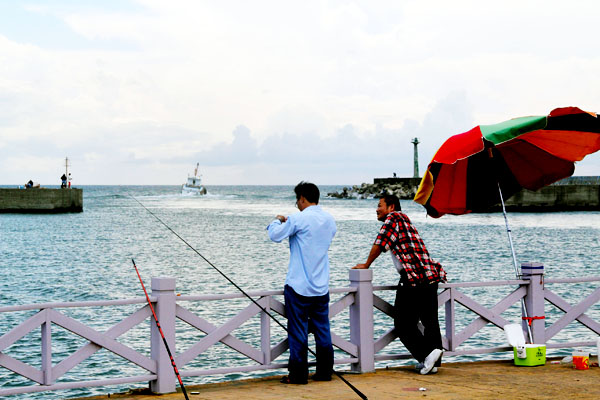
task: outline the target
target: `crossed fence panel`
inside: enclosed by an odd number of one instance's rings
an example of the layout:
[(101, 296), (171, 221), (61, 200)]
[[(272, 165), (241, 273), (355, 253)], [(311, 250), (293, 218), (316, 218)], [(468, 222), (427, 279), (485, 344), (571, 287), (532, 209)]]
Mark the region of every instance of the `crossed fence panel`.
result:
[[(444, 307), (445, 334), (441, 337), (446, 356), (512, 351), (510, 346), (483, 347), (464, 349), (459, 347), (488, 325), (501, 329), (510, 322), (501, 315), (523, 299), (527, 300), (528, 308), (537, 308), (535, 317), (522, 317), (525, 330), (525, 323), (535, 327), (534, 338), (542, 338), (535, 343), (544, 344), (549, 348), (568, 348), (594, 345), (596, 341), (576, 341), (553, 343), (547, 342), (571, 323), (576, 321), (596, 335), (600, 335), (600, 321), (585, 313), (600, 302), (600, 287), (573, 305), (544, 285), (554, 283), (569, 283), (600, 282), (600, 277), (556, 279), (544, 280), (540, 271), (540, 280), (533, 279), (529, 276), (524, 279), (506, 281), (441, 284), (442, 291), (438, 296), (438, 307)], [(490, 307), (480, 303), (459, 289), (501, 285), (510, 285), (518, 287)], [(409, 353), (378, 354), (398, 337), (391, 326), (384, 334), (374, 339), (375, 360), (379, 361), (411, 358)], [(457, 316), (456, 315), (457, 305), (462, 306), (477, 317), (457, 332), (456, 327)], [(375, 293), (373, 293), (373, 307), (393, 319), (393, 306)], [(565, 313), (553, 323), (545, 323), (544, 303), (550, 304)], [(373, 287), (375, 291), (395, 290), (394, 286)]]
[[(591, 310), (591, 308), (600, 302), (600, 287), (598, 287), (576, 304), (572, 304), (546, 286), (547, 284), (567, 283), (600, 282), (600, 277), (592, 277), (590, 278), (585, 278), (547, 279), (544, 283), (543, 295), (545, 301), (564, 313), (563, 315), (545, 329), (545, 340), (547, 341), (553, 338), (570, 324), (575, 321), (595, 334), (600, 336), (600, 322), (589, 316), (586, 312)], [(547, 344), (548, 348), (565, 347), (593, 346), (596, 341), (578, 341), (580, 342), (556, 343), (551, 343)], [(600, 311), (596, 311), (596, 315), (600, 315)]]
[[(113, 301), (72, 303), (57, 303), (4, 307), (0, 308), (0, 313), (33, 310), (38, 311), (0, 337), (0, 366), (30, 381), (32, 385), (0, 389), (0, 396), (22, 393), (130, 383), (147, 381), (158, 382), (161, 378), (161, 360), (154, 357), (161, 352), (152, 350), (150, 357), (118, 341), (120, 337), (151, 318), (151, 313), (146, 303), (103, 332), (99, 331), (59, 311), (63, 308), (144, 304), (145, 298)], [(545, 280), (538, 271), (539, 279), (528, 278), (509, 281), (455, 283), (439, 285), (443, 290), (438, 296), (438, 305), (444, 308), (445, 333), (443, 343), (447, 355), (479, 354), (511, 350), (509, 346), (493, 347), (463, 348), (465, 342), (486, 326), (492, 326), (501, 329), (509, 322), (501, 314), (524, 298), (531, 317), (525, 323), (532, 324), (534, 339), (539, 338), (551, 348), (589, 346), (595, 342), (546, 343), (575, 320), (596, 334), (600, 334), (597, 310), (590, 312), (600, 300), (600, 287), (576, 304), (571, 304), (544, 284), (562, 283), (600, 282), (600, 277)], [(175, 356), (181, 375), (186, 377), (285, 368), (287, 363), (278, 359), (288, 348), (287, 338), (276, 339), (271, 330), (272, 322), (266, 312), (285, 319), (285, 306), (275, 296), (282, 296), (282, 291), (267, 291), (250, 293), (260, 306), (251, 303), (219, 325), (205, 319), (180, 303), (216, 300), (241, 299), (240, 294), (176, 297), (173, 291), (153, 296), (150, 300), (158, 305), (162, 301), (171, 302), (172, 307), (160, 308), (174, 311), (174, 317), (202, 336)], [(374, 361), (411, 358), (408, 353), (380, 354), (397, 337), (392, 326), (376, 338), (373, 329), (373, 310), (378, 310), (386, 317), (393, 318), (393, 306), (374, 292), (395, 290), (395, 286), (372, 287), (372, 270), (351, 270), (351, 287), (332, 289), (331, 293), (343, 294), (340, 298), (330, 304), (330, 320), (348, 309), (350, 320), (350, 341), (332, 330), (332, 341), (337, 350), (335, 364), (350, 364), (353, 370), (362, 372), (374, 369)], [(147, 374), (106, 379), (55, 383), (101, 349), (105, 349), (147, 372)], [(194, 369), (192, 364), (218, 344), (223, 344), (250, 361), (249, 365), (221, 368)], [(87, 342), (54, 366), (52, 363), (52, 338), (54, 325), (70, 332)], [(23, 362), (6, 353), (12, 345), (39, 329), (41, 333), (40, 354), (42, 367), (36, 368), (34, 362)], [(481, 304), (472, 296), (466, 295), (465, 288), (480, 288), (486, 286), (511, 286), (516, 288), (501, 298), (492, 306)], [(260, 332), (252, 336), (253, 341), (243, 340), (233, 335), (235, 330), (257, 316), (260, 318)], [(456, 332), (457, 310), (461, 306), (476, 317)], [(552, 305), (565, 314), (552, 323), (545, 321), (544, 304)], [(175, 322), (163, 325), (163, 318), (159, 317), (164, 328), (175, 345)], [(174, 390), (175, 380), (171, 369), (165, 369), (164, 375)], [(256, 337), (260, 337), (260, 344), (256, 347)]]
[[(521, 286), (503, 298), (496, 304), (490, 308), (481, 304), (463, 292), (458, 288), (494, 286), (517, 284), (528, 285), (527, 281), (518, 280), (514, 281), (488, 282), (475, 282), (459, 284), (443, 284), (439, 286), (444, 290), (438, 294), (438, 307), (444, 306), (445, 333), (442, 337), (442, 343), (447, 355), (473, 354), (473, 352), (484, 353), (509, 350), (509, 347), (494, 347), (486, 348), (480, 347), (475, 350), (459, 350), (458, 347), (490, 323), (501, 329), (510, 322), (500, 315), (526, 295), (526, 286)], [(375, 357), (376, 361), (407, 359), (413, 357), (408, 353), (378, 354), (398, 337), (392, 325), (384, 334), (374, 340)], [(457, 304), (462, 306), (474, 314), (476, 318), (460, 331), (456, 333), (456, 308)], [(390, 318), (394, 318), (394, 307), (380, 296), (373, 294), (373, 307)], [(380, 286), (373, 288), (378, 291), (388, 291), (395, 290), (396, 286)]]
[[(32, 382), (34, 384), (10, 388), (0, 389), (0, 396), (15, 394), (149, 381), (154, 381), (159, 378), (158, 361), (118, 341), (119, 337), (151, 318), (151, 312), (148, 305), (144, 305), (114, 325), (102, 332), (60, 312), (56, 308), (66, 308), (136, 304), (143, 302), (137, 299), (129, 301), (125, 300), (101, 302), (53, 303), (0, 308), (0, 312), (20, 311), (39, 309), (36, 313), (0, 337), (0, 366)], [(272, 345), (271, 322), (267, 312), (285, 319), (285, 306), (273, 296), (283, 292), (259, 292), (258, 306), (252, 302), (220, 325), (216, 325), (179, 304), (175, 304), (175, 318), (205, 335), (190, 345), (187, 349), (175, 355), (175, 360), (180, 369), (181, 375), (186, 377), (283, 368), (287, 367), (287, 362), (274, 363), (288, 348), (287, 338)], [(149, 374), (117, 378), (58, 383), (54, 383), (101, 349), (105, 349), (127, 361), (146, 370)], [(239, 367), (204, 369), (183, 369), (188, 364), (220, 342), (254, 363)], [(8, 355), (7, 351), (11, 346), (31, 333), (41, 329), (41, 368), (34, 367), (35, 360), (26, 363)], [(52, 363), (52, 328), (53, 324), (64, 329), (87, 342), (54, 366)], [(257, 315), (261, 317), (260, 338), (260, 349), (234, 336), (232, 332)], [(358, 354), (358, 345), (332, 332), (333, 345), (350, 356), (335, 359), (335, 364), (356, 362)], [(331, 291), (344, 294), (340, 299), (330, 304), (330, 320), (354, 304), (354, 288), (340, 288)], [(236, 295), (188, 296), (177, 301), (231, 299), (241, 297)], [(175, 326), (166, 326), (161, 323), (168, 336), (175, 337)], [(151, 297), (154, 304), (159, 301), (158, 297)]]
[[(283, 303), (276, 299), (273, 295), (282, 295), (282, 291), (263, 295), (256, 301), (258, 305), (252, 303), (239, 312), (220, 326), (215, 325), (186, 308), (177, 305), (176, 316), (190, 326), (206, 335), (183, 352), (176, 356), (176, 362), (179, 367), (182, 376), (196, 376), (236, 372), (283, 368), (287, 367), (287, 362), (274, 363), (289, 347), (287, 337), (272, 345), (271, 322), (268, 314), (285, 319), (285, 308)], [(190, 363), (217, 343), (222, 343), (257, 364), (248, 366), (212, 369), (184, 369), (186, 365)], [(232, 332), (257, 315), (261, 316), (261, 350), (233, 336)], [(358, 356), (358, 346), (350, 341), (331, 331), (332, 342), (335, 347), (348, 354), (351, 358), (343, 358), (337, 357), (333, 362), (340, 364), (351, 362)], [(351, 306), (354, 302), (354, 293), (347, 293), (338, 300), (330, 304), (329, 311), (330, 320)], [(201, 296), (181, 298), (181, 300), (202, 300)], [(344, 289), (332, 290), (339, 291)]]
[[(156, 379), (156, 362), (140, 352), (118, 341), (118, 338), (149, 318), (151, 312), (146, 304), (105, 331), (101, 332), (74, 319), (56, 309), (64, 307), (77, 307), (121, 305), (140, 303), (140, 300), (120, 301), (69, 303), (50, 303), (42, 305), (29, 305), (1, 308), (0, 312), (21, 311), (40, 309), (35, 314), (19, 324), (0, 337), (0, 366), (34, 383), (34, 385), (26, 385), (0, 390), (0, 396), (45, 391), (138, 382)], [(65, 375), (72, 369), (86, 360), (102, 348), (147, 371), (148, 374), (119, 378), (56, 383), (57, 380)], [(88, 342), (53, 367), (52, 360), (52, 329), (54, 325), (66, 330)], [(6, 350), (29, 334), (37, 331), (41, 330), (40, 352), (41, 356), (41, 368), (35, 368), (32, 364), (21, 361), (7, 354)]]

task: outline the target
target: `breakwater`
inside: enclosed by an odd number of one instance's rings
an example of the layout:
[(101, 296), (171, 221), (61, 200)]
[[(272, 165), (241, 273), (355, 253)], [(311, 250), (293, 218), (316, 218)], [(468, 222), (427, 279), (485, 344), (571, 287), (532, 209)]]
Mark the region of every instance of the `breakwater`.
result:
[[(535, 191), (524, 189), (504, 201), (507, 211), (536, 212), (575, 211), (600, 211), (600, 177), (594, 176), (577, 176), (567, 178)], [(327, 193), (332, 198), (353, 198), (357, 199), (378, 198), (385, 194), (394, 194), (403, 200), (413, 200), (421, 180), (420, 178), (375, 178), (373, 184), (364, 183), (359, 186), (345, 187), (339, 192)], [(501, 210), (501, 204), (490, 207), (486, 212), (495, 212)]]
[(79, 212), (83, 212), (83, 190), (74, 188), (66, 189), (33, 188), (29, 189), (18, 189), (2, 188), (0, 191), (0, 213), (58, 213)]
[[(600, 210), (600, 185), (551, 185), (536, 191), (523, 190), (510, 197), (505, 203), (506, 211), (537, 212), (568, 211), (596, 211)], [(499, 211), (502, 206), (496, 205), (489, 211)]]
[(421, 178), (375, 178), (373, 184), (364, 183), (350, 187), (343, 187), (341, 191), (328, 193), (328, 196), (334, 198), (346, 198), (363, 199), (378, 198), (386, 194), (395, 194), (399, 199), (409, 200), (413, 199), (418, 188)]
[[(532, 191), (524, 189), (509, 198), (505, 203), (507, 211), (538, 212), (567, 211), (596, 211), (600, 210), (600, 177), (594, 176), (577, 176), (564, 179), (536, 191)], [(492, 211), (497, 211), (501, 210), (501, 205), (496, 205), (489, 210)]]

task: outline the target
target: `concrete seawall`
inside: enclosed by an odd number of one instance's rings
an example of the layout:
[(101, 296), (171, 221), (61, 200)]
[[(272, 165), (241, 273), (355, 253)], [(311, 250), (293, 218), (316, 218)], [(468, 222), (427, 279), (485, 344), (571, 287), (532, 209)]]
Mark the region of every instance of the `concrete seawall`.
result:
[(0, 213), (52, 213), (83, 212), (83, 190), (74, 188), (68, 189), (56, 189), (35, 188), (31, 189), (0, 189)]
[[(522, 190), (505, 201), (507, 211), (534, 212), (573, 211), (600, 211), (600, 177), (594, 176), (578, 176), (564, 179), (553, 184), (542, 188), (537, 191)], [(354, 186), (350, 188), (345, 188), (339, 193), (328, 193), (329, 196), (336, 198), (377, 198), (386, 193), (397, 195), (400, 199), (409, 200), (413, 199), (420, 183), (421, 178), (375, 178), (373, 184), (364, 183), (360, 186)], [(485, 210), (476, 212), (494, 212), (501, 211), (500, 203)]]
[[(569, 185), (552, 185), (542, 188), (537, 191), (522, 190), (511, 197), (505, 202), (507, 211), (536, 212), (563, 211), (600, 211), (600, 185), (585, 185), (571, 184)], [(497, 211), (501, 210), (501, 206), (497, 205), (489, 211)]]

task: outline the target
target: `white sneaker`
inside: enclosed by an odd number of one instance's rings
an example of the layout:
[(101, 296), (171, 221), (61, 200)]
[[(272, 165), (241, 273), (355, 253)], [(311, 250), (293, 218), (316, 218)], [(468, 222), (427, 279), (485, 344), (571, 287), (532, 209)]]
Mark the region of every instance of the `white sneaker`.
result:
[[(415, 369), (418, 373), (419, 372), (424, 368), (424, 363), (419, 363), (415, 365)], [(429, 373), (430, 374), (435, 374), (438, 372), (438, 368), (437, 367), (433, 367)]]
[(428, 374), (433, 370), (435, 363), (439, 360), (443, 353), (444, 352), (440, 349), (434, 349), (426, 358), (423, 363), (424, 365), (422, 369), (420, 370), (420, 374), (424, 375)]

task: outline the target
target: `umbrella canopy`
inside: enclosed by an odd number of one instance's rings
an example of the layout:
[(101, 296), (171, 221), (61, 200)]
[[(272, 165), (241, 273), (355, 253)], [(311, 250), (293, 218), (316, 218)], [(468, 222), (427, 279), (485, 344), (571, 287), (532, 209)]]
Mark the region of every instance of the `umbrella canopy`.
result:
[(581, 161), (586, 155), (600, 150), (600, 120), (595, 113), (586, 112), (574, 107), (554, 109), (548, 116), (521, 117), (493, 125), (480, 125), (464, 133), (450, 137), (435, 154), (423, 177), (414, 201), (425, 206), (429, 215), (436, 218), (446, 214), (463, 214), (475, 211), (483, 211), (500, 202), (499, 185), (505, 200), (524, 188), (534, 191), (573, 174), (575, 161)]

